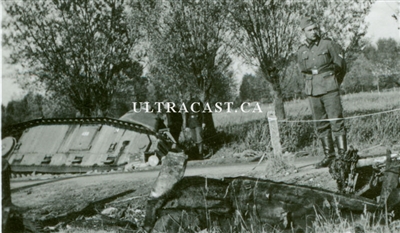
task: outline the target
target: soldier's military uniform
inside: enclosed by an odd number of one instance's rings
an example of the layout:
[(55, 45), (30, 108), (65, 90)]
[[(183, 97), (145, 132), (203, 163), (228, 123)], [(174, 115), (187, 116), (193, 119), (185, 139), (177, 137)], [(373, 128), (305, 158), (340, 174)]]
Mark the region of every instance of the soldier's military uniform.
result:
[[(328, 166), (335, 156), (332, 133), (336, 139), (339, 156), (343, 155), (347, 151), (346, 135), (343, 118), (343, 111), (339, 92), (339, 88), (346, 70), (342, 49), (329, 38), (321, 39), (318, 36), (317, 39), (312, 41), (308, 40), (298, 48), (298, 64), (305, 80), (305, 92), (309, 97), (309, 102), (311, 107), (317, 133), (323, 145), (325, 157), (316, 167), (324, 167)], [(311, 19), (305, 18), (302, 22), (302, 29), (314, 23)], [(324, 121), (324, 119), (336, 119), (334, 120)]]
[[(203, 106), (202, 102), (198, 99), (191, 97), (187, 104), (186, 104), (188, 112), (186, 115), (186, 126), (190, 128), (192, 141), (193, 140), (195, 142), (198, 148), (199, 155), (203, 157), (203, 131), (202, 127), (203, 121)], [(193, 104), (193, 110), (191, 107)]]
[(182, 127), (183, 121), (182, 115), (178, 108), (177, 106), (173, 107), (174, 111), (166, 112), (166, 125), (169, 129), (171, 134), (174, 138), (176, 142), (179, 142), (179, 138)]

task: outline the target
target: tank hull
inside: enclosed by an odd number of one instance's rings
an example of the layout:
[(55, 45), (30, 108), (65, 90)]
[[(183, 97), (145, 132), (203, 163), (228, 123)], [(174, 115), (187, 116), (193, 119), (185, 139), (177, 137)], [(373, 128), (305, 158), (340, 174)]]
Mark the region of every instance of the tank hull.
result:
[(168, 144), (158, 138), (156, 123), (157, 119), (153, 117), (152, 120), (146, 119), (146, 124), (142, 124), (133, 116), (131, 121), (108, 118), (53, 119), (41, 119), (23, 123), (13, 126), (9, 131), (9, 135), (20, 135), (18, 141), (9, 156), (7, 156), (13, 172), (22, 173), (85, 173), (91, 171), (100, 171), (121, 170), (128, 164), (138, 164), (146, 162), (149, 155), (156, 154), (161, 157), (165, 152), (165, 145)]

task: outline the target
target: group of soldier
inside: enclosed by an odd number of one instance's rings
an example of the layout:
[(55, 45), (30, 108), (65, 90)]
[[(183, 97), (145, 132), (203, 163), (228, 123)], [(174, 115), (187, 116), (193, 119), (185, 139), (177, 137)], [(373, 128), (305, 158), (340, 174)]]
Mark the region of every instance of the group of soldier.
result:
[[(195, 145), (197, 150), (196, 152), (202, 159), (206, 158), (203, 140), (204, 136), (205, 120), (204, 116), (205, 114), (203, 106), (202, 101), (193, 94), (187, 92), (186, 96), (186, 101), (185, 105), (189, 106), (185, 112), (180, 112), (178, 105), (174, 105), (171, 110), (164, 106), (163, 110), (160, 115), (160, 118), (168, 129), (174, 139), (176, 143), (179, 143), (181, 135), (185, 136), (187, 131), (191, 132), (190, 133), (190, 141)], [(170, 101), (164, 101), (164, 103), (168, 103)]]

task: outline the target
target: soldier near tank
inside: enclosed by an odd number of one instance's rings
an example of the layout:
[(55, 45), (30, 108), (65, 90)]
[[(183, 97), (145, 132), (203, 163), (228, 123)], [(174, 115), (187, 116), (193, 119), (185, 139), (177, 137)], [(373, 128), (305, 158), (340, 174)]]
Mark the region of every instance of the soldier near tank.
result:
[(325, 158), (317, 164), (315, 168), (327, 167), (335, 157), (335, 150), (332, 135), (335, 137), (339, 157), (343, 157), (347, 150), (346, 134), (343, 117), (343, 110), (340, 97), (339, 88), (346, 71), (346, 65), (343, 56), (343, 52), (340, 46), (328, 38), (320, 38), (320, 32), (317, 23), (311, 17), (306, 17), (301, 20), (300, 26), (306, 38), (305, 43), (300, 46), (298, 52), (298, 64), (305, 80), (305, 93), (308, 95), (316, 130), (322, 144)]
[(202, 157), (204, 156), (203, 145), (203, 129), (204, 125), (203, 110), (204, 110), (203, 103), (199, 100), (201, 99), (196, 98), (193, 94), (189, 93), (187, 96), (188, 101), (186, 104), (187, 108), (187, 112), (185, 114), (185, 121), (186, 125), (183, 126), (190, 128), (191, 136), (192, 141), (196, 144), (198, 150), (198, 154)]
[(166, 106), (167, 103), (174, 103), (168, 100), (164, 100), (163, 117), (164, 123), (169, 130), (170, 133), (177, 143), (179, 142), (179, 137), (182, 129), (183, 121), (183, 117), (178, 106), (175, 104), (171, 106)]

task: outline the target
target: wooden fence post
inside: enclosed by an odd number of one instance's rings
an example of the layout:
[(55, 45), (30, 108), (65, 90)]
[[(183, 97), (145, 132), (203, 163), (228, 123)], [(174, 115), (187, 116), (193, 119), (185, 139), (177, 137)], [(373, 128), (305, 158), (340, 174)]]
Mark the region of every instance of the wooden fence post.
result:
[(273, 148), (273, 153), (275, 157), (281, 157), (282, 155), (282, 149), (280, 141), (279, 131), (277, 118), (275, 114), (275, 111), (268, 111), (267, 114), (268, 121), (269, 125), (270, 135), (271, 140), (271, 144)]

